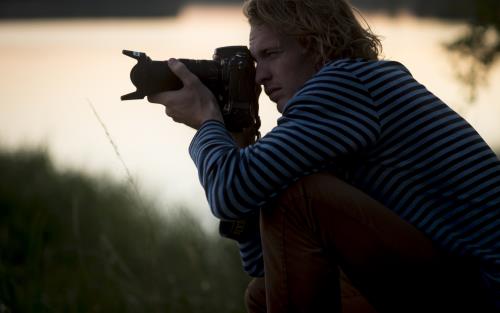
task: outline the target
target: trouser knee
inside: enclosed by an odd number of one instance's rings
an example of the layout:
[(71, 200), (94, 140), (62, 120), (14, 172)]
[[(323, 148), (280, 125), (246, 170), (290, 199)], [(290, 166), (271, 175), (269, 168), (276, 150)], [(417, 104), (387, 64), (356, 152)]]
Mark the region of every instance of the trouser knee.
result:
[(283, 190), (273, 203), (268, 207), (262, 210), (261, 219), (261, 231), (265, 232), (276, 227), (280, 227), (285, 218), (287, 222), (297, 226), (299, 231), (315, 231), (318, 226), (315, 210), (327, 208), (331, 216), (335, 216), (335, 210), (345, 207), (345, 199), (346, 195), (342, 195), (343, 189), (348, 185), (332, 174), (328, 173), (317, 173), (303, 177)]

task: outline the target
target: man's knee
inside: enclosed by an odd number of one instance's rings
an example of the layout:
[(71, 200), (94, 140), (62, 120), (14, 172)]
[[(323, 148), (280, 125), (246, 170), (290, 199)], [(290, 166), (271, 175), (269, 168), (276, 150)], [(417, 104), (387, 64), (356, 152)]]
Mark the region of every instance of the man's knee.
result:
[(277, 199), (277, 205), (294, 206), (304, 201), (320, 196), (328, 195), (331, 197), (335, 194), (335, 190), (346, 183), (343, 182), (333, 174), (324, 172), (321, 172), (302, 177), (283, 190)]
[(337, 191), (341, 185), (345, 183), (330, 173), (322, 172), (302, 177), (293, 183), (280, 193), (273, 204), (261, 211), (261, 233), (278, 231), (283, 227), (284, 223), (289, 224), (296, 225), (298, 229), (307, 230), (315, 229), (317, 224), (315, 211), (321, 208), (315, 208), (319, 202), (322, 206), (328, 205), (328, 211), (333, 212), (337, 206), (337, 203), (344, 195), (339, 195)]
[(301, 178), (283, 190), (274, 203), (270, 208), (268, 215), (276, 219), (276, 215), (284, 214), (289, 217), (296, 216), (299, 220), (311, 218), (312, 211), (322, 208), (327, 206), (331, 215), (336, 209), (345, 207), (350, 202), (349, 197), (356, 197), (355, 189), (331, 173), (323, 172), (312, 174)]
[(324, 173), (316, 173), (301, 178), (283, 190), (277, 198), (273, 206), (278, 206), (293, 207), (298, 205), (302, 205), (304, 201), (311, 198), (321, 187), (333, 190), (339, 179), (332, 174)]

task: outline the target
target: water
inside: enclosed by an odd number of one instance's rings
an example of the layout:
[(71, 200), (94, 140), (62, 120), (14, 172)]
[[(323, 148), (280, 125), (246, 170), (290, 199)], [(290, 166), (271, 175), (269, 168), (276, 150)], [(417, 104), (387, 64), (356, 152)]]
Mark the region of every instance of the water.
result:
[[(59, 167), (80, 169), (95, 174), (104, 173), (120, 180), (126, 180), (126, 173), (88, 103), (93, 104), (117, 145), (124, 160), (141, 189), (166, 211), (180, 204), (191, 207), (208, 226), (216, 222), (211, 216), (193, 164), (187, 152), (194, 130), (169, 120), (165, 115), (161, 106), (145, 101), (120, 101), (120, 96), (136, 89), (129, 80), (129, 72), (135, 61), (121, 54), (122, 49), (143, 51), (156, 60), (178, 57), (210, 60), (215, 47), (247, 44), (249, 28), (238, 7), (202, 7), (192, 6), (184, 9), (179, 17), (154, 19), (56, 20), (0, 22), (0, 93), (2, 97), (0, 105), (0, 144), (9, 147), (46, 145)], [(453, 38), (464, 28), (462, 24), (452, 24), (436, 20), (421, 20), (410, 17), (390, 18), (378, 15), (366, 17), (375, 32), (382, 35), (385, 58), (402, 61), (422, 83), (457, 110), (463, 112), (469, 121), (492, 146), (500, 147), (499, 121), (500, 117), (500, 70), (498, 64), (490, 78), (490, 86), (482, 91), (476, 104), (472, 107), (465, 106), (465, 90), (454, 78), (452, 61), (442, 48), (442, 43)], [(274, 106), (264, 94), (261, 98), (262, 133), (268, 132), (273, 127), (278, 116)]]

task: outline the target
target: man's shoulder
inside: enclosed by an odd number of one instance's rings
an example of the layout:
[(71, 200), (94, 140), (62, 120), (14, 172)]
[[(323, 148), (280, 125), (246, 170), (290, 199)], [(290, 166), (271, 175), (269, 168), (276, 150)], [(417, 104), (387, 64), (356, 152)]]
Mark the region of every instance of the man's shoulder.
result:
[(393, 60), (368, 60), (359, 58), (357, 59), (340, 59), (331, 61), (322, 68), (319, 73), (338, 72), (350, 73), (357, 77), (362, 79), (364, 77), (373, 75), (377, 73), (385, 72), (400, 71), (406, 72), (407, 74), (411, 75), (410, 71), (401, 63)]

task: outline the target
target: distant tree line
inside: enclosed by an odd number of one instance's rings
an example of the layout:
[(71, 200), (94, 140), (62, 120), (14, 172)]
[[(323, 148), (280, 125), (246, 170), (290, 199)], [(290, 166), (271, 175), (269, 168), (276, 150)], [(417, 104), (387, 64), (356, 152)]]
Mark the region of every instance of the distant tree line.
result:
[(352, 3), (359, 8), (369, 11), (384, 11), (390, 14), (396, 14), (402, 11), (411, 12), (419, 16), (429, 16), (454, 19), (461, 19), (468, 18), (475, 2), (472, 0), (409, 0), (351, 0)]
[[(110, 16), (116, 17), (123, 16), (154, 16), (175, 15), (182, 6), (189, 3), (208, 4), (241, 4), (244, 0), (153, 0), (143, 1), (121, 0), (7, 0), (1, 0), (0, 5), (0, 18), (28, 18), (45, 17)], [(384, 11), (395, 14), (403, 10), (412, 12), (421, 16), (435, 16), (445, 18), (468, 18), (476, 2), (471, 0), (351, 0), (353, 4), (361, 9), (369, 11), (373, 10)]]
[(176, 15), (185, 1), (181, 0), (150, 0), (144, 1), (122, 0), (0, 0), (0, 18), (31, 18), (55, 18), (88, 17), (126, 17), (169, 16)]

